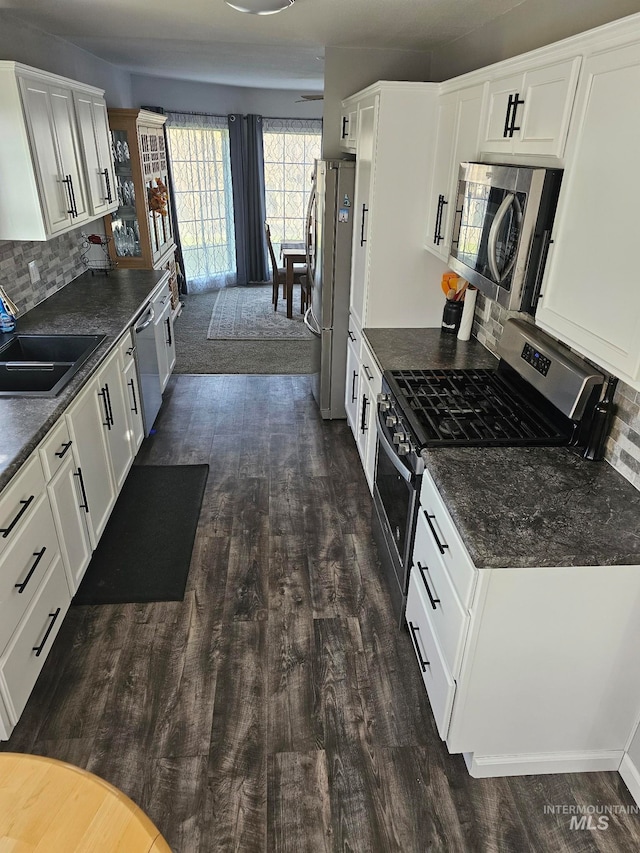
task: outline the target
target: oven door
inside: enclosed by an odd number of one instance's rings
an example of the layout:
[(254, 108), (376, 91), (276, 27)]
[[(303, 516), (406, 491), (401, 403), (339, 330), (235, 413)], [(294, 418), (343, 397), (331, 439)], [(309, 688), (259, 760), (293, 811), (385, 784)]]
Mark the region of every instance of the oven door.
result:
[(377, 449), (374, 485), (374, 504), (375, 508), (374, 529), (380, 550), (380, 556), (398, 619), (402, 619), (407, 593), (413, 543), (423, 468), (422, 459), (399, 456), (391, 441), (378, 410), (376, 419), (377, 437)]
[(514, 167), (472, 163), (463, 163), (460, 167), (450, 258), (450, 267), (479, 289), (486, 296), (513, 310), (519, 310), (531, 239), (539, 196), (538, 187), (543, 169), (536, 170)]

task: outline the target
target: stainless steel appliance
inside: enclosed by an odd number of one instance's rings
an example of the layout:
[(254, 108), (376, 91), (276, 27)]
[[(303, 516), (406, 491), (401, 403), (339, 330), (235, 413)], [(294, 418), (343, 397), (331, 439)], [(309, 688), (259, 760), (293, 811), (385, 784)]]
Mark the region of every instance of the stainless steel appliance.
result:
[(316, 346), (314, 353), (315, 369), (312, 382), (313, 393), (323, 418), (345, 418), (345, 386), (353, 221), (353, 210), (355, 175), (355, 162), (344, 160), (315, 160), (314, 186), (309, 203), (307, 237), (307, 263), (311, 286), (311, 303), (305, 315), (305, 323), (315, 336)]
[(142, 315), (135, 328), (135, 332), (137, 356), (137, 364), (142, 405), (145, 436), (149, 435), (162, 403), (162, 393), (154, 323), (155, 315), (153, 306), (149, 306), (148, 310)]
[(511, 320), (506, 323), (499, 347), (500, 360), (497, 367), (489, 369), (456, 369), (385, 371), (383, 375), (383, 391), (378, 400), (376, 425), (378, 441), (374, 488), (374, 528), (382, 562), (398, 617), (402, 621), (408, 587), (416, 519), (424, 464), (421, 449), (454, 446), (476, 447), (501, 446), (568, 445), (581, 452), (588, 446), (595, 408), (601, 395), (604, 377), (585, 362), (527, 322)]
[(460, 168), (449, 263), (451, 267), (488, 297), (508, 309), (534, 314), (539, 298), (545, 263), (551, 241), (552, 227), (563, 170), (479, 163), (461, 163)]

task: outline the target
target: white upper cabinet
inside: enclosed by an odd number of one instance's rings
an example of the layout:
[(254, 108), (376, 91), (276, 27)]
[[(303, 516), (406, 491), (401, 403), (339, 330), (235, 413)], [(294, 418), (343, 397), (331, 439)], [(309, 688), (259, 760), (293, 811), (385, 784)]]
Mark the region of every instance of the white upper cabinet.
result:
[[(102, 98), (103, 91), (13, 62), (0, 61), (0, 110), (3, 131), (0, 135), (0, 185), (4, 188), (0, 210), (0, 240), (45, 240), (99, 217), (115, 207), (107, 203), (106, 180), (100, 190), (97, 183), (98, 169), (106, 170), (112, 182), (111, 149), (107, 125), (97, 106)], [(92, 98), (90, 117), (85, 104), (78, 105), (78, 94)]]
[(92, 215), (103, 215), (115, 208), (114, 199), (116, 187), (109, 135), (109, 127), (106, 103), (103, 97), (74, 91), (75, 108), (84, 155), (84, 160), (86, 172), (88, 201)]
[(481, 84), (441, 95), (438, 104), (438, 119), (428, 215), (426, 248), (446, 262), (449, 256), (459, 167), (461, 162), (477, 159), (483, 102), (485, 87)]
[(494, 79), (489, 84), (486, 117), (481, 148), (483, 152), (502, 154), (563, 156), (581, 61), (580, 56), (563, 61), (540, 65), (527, 70)]
[(640, 112), (630, 106), (630, 94), (640, 91), (640, 42), (630, 45), (597, 53), (586, 58), (576, 99), (576, 109), (567, 149), (567, 164), (554, 227), (554, 242), (551, 247), (542, 288), (542, 298), (536, 313), (536, 323), (606, 369), (640, 390), (640, 290), (634, 269), (615, 269), (612, 253), (615, 246), (635, 246), (638, 240), (637, 184), (638, 180), (637, 162), (640, 149)]

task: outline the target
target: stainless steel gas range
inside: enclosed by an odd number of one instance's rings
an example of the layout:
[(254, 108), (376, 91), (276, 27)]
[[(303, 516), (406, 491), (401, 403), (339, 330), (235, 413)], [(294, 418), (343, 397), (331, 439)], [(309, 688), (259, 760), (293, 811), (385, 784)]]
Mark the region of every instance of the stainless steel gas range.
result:
[(589, 364), (527, 322), (511, 320), (506, 324), (499, 348), (500, 360), (496, 368), (484, 369), (389, 370), (383, 373), (383, 389), (377, 404), (377, 452), (374, 488), (374, 530), (396, 613), (401, 623), (404, 614), (424, 461), (421, 451), (426, 448), (459, 446), (486, 447), (506, 446), (563, 445), (573, 447), (578, 454), (588, 445), (594, 419), (593, 413), (602, 393), (604, 377)]

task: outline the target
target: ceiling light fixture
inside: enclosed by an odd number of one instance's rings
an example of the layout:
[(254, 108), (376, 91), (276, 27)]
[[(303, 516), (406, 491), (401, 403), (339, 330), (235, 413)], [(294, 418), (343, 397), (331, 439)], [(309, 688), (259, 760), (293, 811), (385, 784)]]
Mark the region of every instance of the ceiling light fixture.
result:
[(296, 0), (238, 0), (238, 2), (232, 2), (232, 0), (225, 0), (225, 4), (238, 11), (250, 14), (259, 15), (269, 15), (277, 13), (293, 5)]

